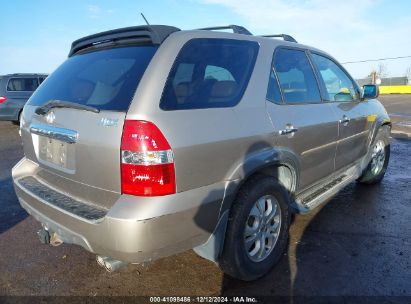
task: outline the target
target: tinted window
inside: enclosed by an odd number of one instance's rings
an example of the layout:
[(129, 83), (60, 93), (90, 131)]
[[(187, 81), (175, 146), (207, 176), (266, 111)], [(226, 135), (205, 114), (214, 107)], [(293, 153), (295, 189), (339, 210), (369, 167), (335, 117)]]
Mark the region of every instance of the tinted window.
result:
[(359, 99), (358, 93), (352, 81), (342, 69), (335, 63), (331, 60), (323, 56), (313, 54), (314, 63), (319, 71), (324, 82), (326, 89), (328, 95), (326, 99), (330, 101), (355, 101)]
[(38, 86), (38, 79), (36, 78), (10, 78), (7, 86), (7, 90), (10, 91), (35, 91)]
[(313, 71), (309, 61), (304, 51), (289, 49), (280, 49), (275, 52), (273, 63), (275, 69), (278, 76), (281, 87), (284, 97), (286, 103), (300, 103), (317, 102), (321, 100), (317, 82)]
[(30, 105), (41, 105), (50, 100), (60, 100), (74, 102), (95, 107), (104, 110), (108, 110), (127, 111), (138, 84), (157, 48), (150, 46), (141, 46), (139, 47), (114, 48), (76, 55), (68, 59), (53, 73), (44, 80), (44, 84), (33, 95), (30, 100)]
[(181, 83), (190, 82), (191, 82), (192, 78), (193, 78), (194, 64), (185, 63), (181, 63), (176, 70), (176, 72), (175, 76), (173, 80), (173, 86), (175, 86)]
[(243, 41), (224, 39), (194, 39), (186, 43), (178, 55), (169, 75), (160, 103), (160, 107), (164, 110), (191, 109), (223, 107), (230, 107), (236, 105), (240, 100), (245, 90), (253, 68), (258, 50), (258, 44), (250, 41)]

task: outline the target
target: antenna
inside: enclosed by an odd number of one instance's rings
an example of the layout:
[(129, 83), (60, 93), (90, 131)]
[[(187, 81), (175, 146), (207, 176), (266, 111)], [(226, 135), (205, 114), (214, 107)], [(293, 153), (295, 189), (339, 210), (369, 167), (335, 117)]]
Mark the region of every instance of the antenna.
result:
[(144, 20), (148, 26), (150, 26), (149, 22), (148, 22), (143, 13), (141, 13), (141, 15)]

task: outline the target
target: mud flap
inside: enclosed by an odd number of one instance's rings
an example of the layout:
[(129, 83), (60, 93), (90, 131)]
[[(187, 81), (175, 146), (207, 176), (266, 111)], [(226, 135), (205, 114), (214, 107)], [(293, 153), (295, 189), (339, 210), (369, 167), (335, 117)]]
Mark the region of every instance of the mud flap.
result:
[(218, 264), (218, 259), (223, 249), (224, 242), (227, 225), (228, 220), (229, 210), (226, 210), (220, 218), (215, 229), (213, 233), (205, 243), (201, 245), (196, 247), (193, 249), (196, 254), (214, 263)]

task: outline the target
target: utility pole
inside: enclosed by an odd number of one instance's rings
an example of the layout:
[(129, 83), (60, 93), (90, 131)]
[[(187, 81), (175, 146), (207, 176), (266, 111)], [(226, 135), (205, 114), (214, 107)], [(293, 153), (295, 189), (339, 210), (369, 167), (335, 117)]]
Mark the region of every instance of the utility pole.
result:
[(375, 71), (371, 72), (371, 84), (375, 85), (376, 83), (377, 77), (377, 73), (378, 72)]

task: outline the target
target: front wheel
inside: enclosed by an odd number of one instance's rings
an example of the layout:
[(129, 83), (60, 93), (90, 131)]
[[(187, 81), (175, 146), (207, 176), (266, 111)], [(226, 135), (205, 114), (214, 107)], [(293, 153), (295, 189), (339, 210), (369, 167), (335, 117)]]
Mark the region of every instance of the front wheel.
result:
[(241, 188), (233, 205), (230, 215), (222, 256), (220, 260), (220, 266), (224, 272), (233, 277), (246, 281), (250, 281), (259, 278), (268, 272), (280, 259), (283, 255), (287, 247), (288, 236), (288, 232), (290, 221), (290, 199), (287, 191), (274, 177), (256, 176), (250, 180)]
[(389, 133), (388, 127), (383, 127), (379, 130), (371, 148), (371, 158), (370, 162), (360, 178), (358, 180), (359, 182), (368, 184), (372, 184), (379, 183), (383, 178), (387, 169), (389, 161), (390, 153), (390, 147), (388, 139)]

